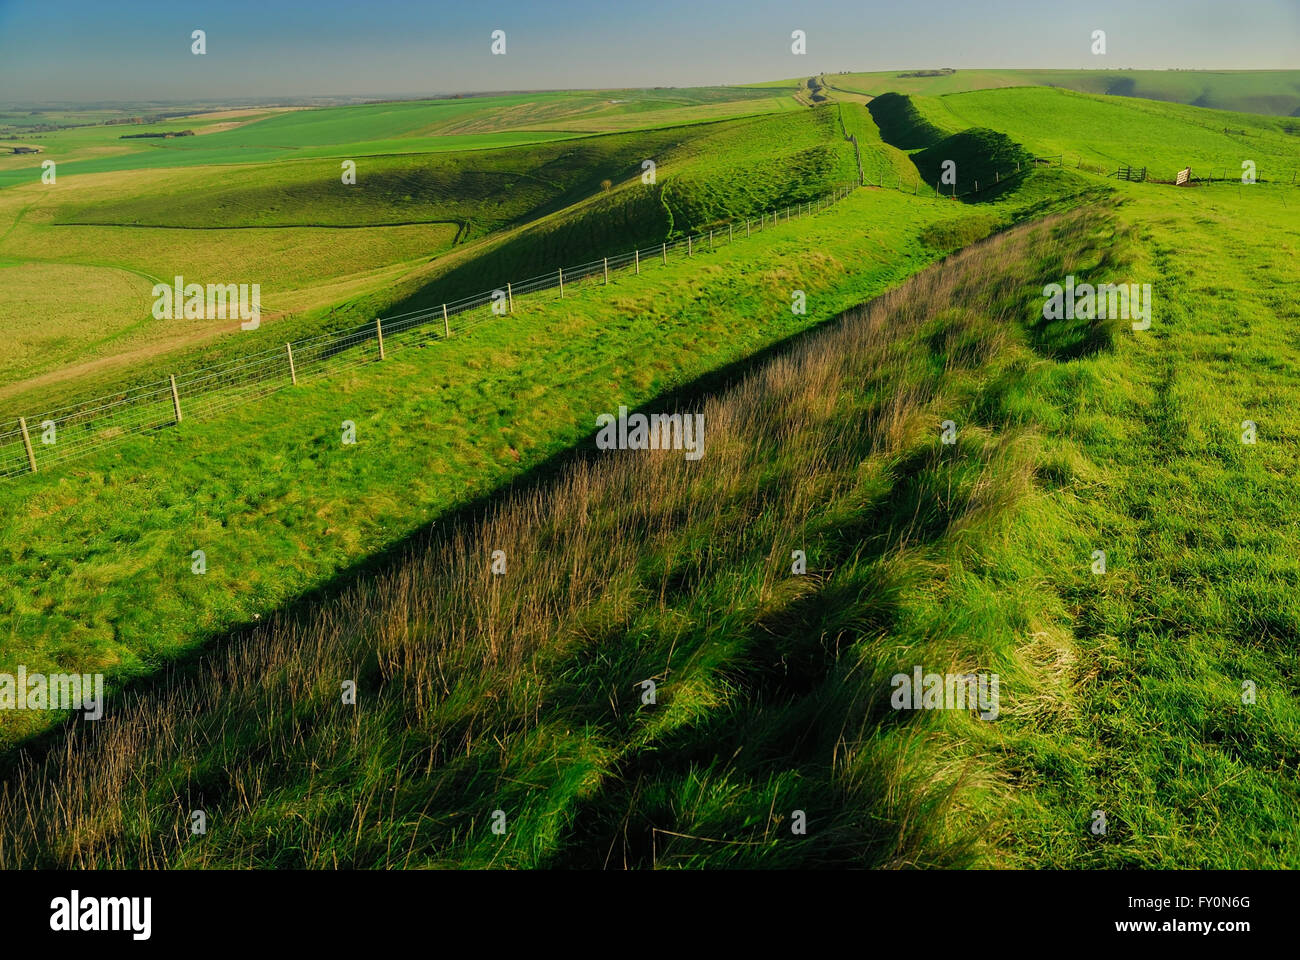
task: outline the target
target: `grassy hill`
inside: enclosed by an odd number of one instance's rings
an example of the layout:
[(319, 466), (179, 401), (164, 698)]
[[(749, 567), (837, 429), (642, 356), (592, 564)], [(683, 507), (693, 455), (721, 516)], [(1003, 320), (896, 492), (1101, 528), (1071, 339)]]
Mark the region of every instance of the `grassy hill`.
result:
[[(93, 125), (22, 136), (21, 143), (41, 147), (40, 156), (0, 156), (0, 187), (39, 181), (43, 159), (56, 160), (61, 176), (197, 165), (259, 163), (278, 160), (471, 150), (545, 142), (596, 133), (675, 125), (798, 108), (788, 88), (763, 89), (721, 87), (635, 90), (539, 92), (358, 105), (299, 110), (249, 111), (233, 120), (214, 113), (148, 124)], [(196, 136), (161, 139), (122, 139), (122, 135), (173, 133), (192, 128)]]
[(827, 74), (824, 79), (835, 89), (872, 96), (891, 92), (935, 96), (979, 90), (1027, 86), (1057, 87), (1090, 94), (1158, 100), (1228, 111), (1300, 117), (1300, 70), (1221, 71), (1181, 70), (1032, 70), (966, 69)]
[[(435, 530), (336, 598), (270, 617), (163, 687), (143, 686), (106, 725), (69, 732), (75, 749), (6, 779), (2, 823), (4, 866), (553, 867), (1296, 866), (1300, 796), (1289, 760), (1300, 740), (1290, 587), (1297, 575), (1287, 389), (1300, 362), (1287, 333), (1296, 307), (1277, 315), (1300, 225), (1271, 188), (1210, 194), (1122, 184), (1114, 198), (1013, 230), (957, 255), (759, 363), (729, 389), (672, 394), (646, 408), (700, 410), (708, 427), (705, 457), (586, 453), (552, 477)], [(1151, 280), (1158, 298), (1149, 332), (1108, 320), (1041, 329), (1042, 286), (1063, 277)], [(890, 676), (913, 667), (1000, 674), (1001, 713), (993, 722), (963, 711), (890, 711)], [(836, 237), (867, 211), (971, 208), (865, 190), (769, 250), (780, 264)], [(1265, 210), (1273, 239), (1256, 276), (1233, 267), (1257, 242)], [(191, 839), (181, 829), (191, 809), (205, 809), (216, 829)], [(594, 414), (625, 393), (600, 388), (583, 407)], [(1258, 417), (1260, 442), (1241, 444), (1241, 418)], [(340, 704), (340, 682), (357, 679), (357, 706)], [(492, 549), (510, 558), (504, 578), (488, 571)], [(1225, 308), (1241, 319), (1234, 338), (1221, 337)], [(1109, 816), (1104, 837), (1089, 831), (1095, 809)], [(791, 571), (791, 549), (807, 552), (807, 573)], [(1242, 704), (1242, 678), (1257, 684), (1259, 701)], [(1090, 570), (1096, 548), (1108, 551), (1106, 573)], [(956, 443), (941, 443), (942, 420), (956, 424)], [(401, 419), (385, 406), (370, 428)]]
[[(331, 377), (119, 443), (61, 468), (0, 485), (0, 607), (7, 627), (0, 668), (105, 670), (114, 690), (106, 721), (50, 728), (51, 715), (0, 715), (5, 752), (0, 759), (0, 867), (776, 867), (1293, 868), (1300, 865), (1299, 502), (1293, 494), (1300, 355), (1296, 339), (1300, 206), (1283, 183), (1184, 188), (1110, 180), (1084, 166), (1026, 167), (1023, 174), (970, 204), (869, 187), (823, 212), (613, 282), (518, 298), (515, 313), (442, 338), (396, 337), (383, 364), (363, 352)], [(856, 170), (845, 134), (859, 137), (865, 166), (903, 181), (955, 158), (961, 179), (1031, 154), (1164, 166), (1257, 160), (1263, 177), (1292, 157), (1289, 121), (1038, 87), (841, 102), (769, 117), (682, 126), (654, 190), (632, 175), (595, 192), (581, 170), (495, 214), (494, 232), (334, 305), (337, 324), (584, 251), (646, 227), (666, 236), (729, 212), (787, 201)], [(704, 457), (593, 450), (594, 417), (619, 407), (704, 414)], [(892, 677), (915, 670), (1000, 676), (999, 712), (890, 709)], [(1151, 285), (1151, 327), (1136, 330), (1126, 318), (1047, 318), (1046, 287), (1067, 281)], [(267, 195), (252, 176), (206, 196), (253, 220)], [(53, 223), (97, 211), (86, 194), (40, 212), (47, 231), (158, 230)], [(143, 180), (114, 184), (105, 204), (147, 215)], [(150, 188), (170, 216), (198, 222), (203, 201)], [(355, 210), (390, 218), (400, 203), (396, 178)], [(209, 834), (190, 838), (183, 829), (193, 809), (209, 813)], [(207, 552), (207, 573), (191, 573), (192, 550)], [(340, 443), (342, 421), (357, 424), (357, 444)], [(794, 290), (808, 294), (808, 314), (791, 312)]]
[[(864, 191), (823, 214), (764, 231), (715, 251), (648, 265), (640, 277), (619, 276), (609, 288), (593, 285), (517, 298), (515, 313), (436, 344), (390, 340), (388, 363), (346, 370), (338, 378), (214, 415), (187, 418), (182, 431), (138, 436), (55, 470), (1, 484), (3, 607), (11, 615), (2, 662), (82, 664), (126, 677), (144, 674), (223, 631), (320, 586), (442, 514), (541, 464), (588, 432), (586, 411), (612, 401), (637, 404), (751, 354), (897, 282), (949, 249), (921, 237), (930, 226), (969, 215), (964, 206)], [(187, 557), (202, 542), (211, 559), (206, 577), (192, 577)], [(337, 425), (348, 418), (361, 426), (358, 446), (342, 446)], [(790, 311), (791, 289), (803, 289), (810, 299), (807, 316)], [(867, 216), (870, 230), (855, 228)]]
[(1185, 105), (1103, 97), (1045, 88), (1020, 88), (911, 99), (919, 115), (930, 124), (953, 134), (973, 126), (995, 129), (1043, 156), (1064, 154), (1113, 169), (1118, 164), (1149, 166), (1155, 176), (1170, 180), (1184, 166), (1218, 175), (1224, 168), (1240, 174), (1242, 160), (1254, 160), (1260, 177), (1291, 177), (1300, 165), (1300, 127), (1294, 121), (1253, 115), (1206, 111)]
[[(0, 207), (13, 221), (0, 238), (0, 292), (28, 280), (36, 264), (54, 284), (61, 310), (99, 316), (82, 334), (55, 325), (32, 327), (30, 296), (0, 297), (0, 333), (12, 331), (15, 348), (0, 363), (0, 373), (44, 401), (86, 391), (88, 379), (107, 388), (129, 374), (138, 382), (165, 376), (186, 354), (192, 367), (320, 330), (322, 321), (337, 328), (427, 302), (441, 302), (709, 225), (820, 196), (856, 175), (833, 107), (490, 151), (361, 158), (355, 186), (341, 183), (339, 162), (313, 160), (76, 177), (53, 188), (34, 185), (0, 192)], [(235, 323), (155, 320), (150, 316), (152, 283), (180, 274), (195, 282), (260, 282), (266, 323), (259, 334), (234, 333)], [(91, 268), (107, 275), (113, 267), (128, 297), (119, 312), (105, 313), (98, 288), (81, 280)], [(642, 161), (656, 161), (657, 185), (641, 185)], [(70, 365), (80, 368), (76, 384), (49, 378)], [(7, 407), (18, 401), (13, 387), (2, 396)], [(464, 256), (434, 260), (464, 246)]]
[[(931, 421), (971, 404), (970, 384), (1003, 349), (1007, 334), (992, 320), (1025, 297), (1023, 267), (1034, 250), (1045, 278), (1088, 249), (1089, 231), (1071, 222), (1012, 235), (910, 283), (869, 310), (857, 310), (716, 398), (683, 401), (702, 411), (713, 437), (697, 467), (679, 456), (615, 456), (573, 466), (536, 491), (498, 503), (481, 520), (450, 527), (383, 575), (319, 610), (308, 627), (277, 619), (211, 661), (136, 718), (108, 728), (82, 756), (100, 772), (95, 786), (67, 767), (58, 785), (20, 774), (4, 788), (45, 796), (21, 833), (2, 827), (4, 864), (370, 866), (471, 865), (527, 866), (678, 865), (930, 865), (969, 863), (980, 845), (949, 835), (940, 813), (957, 786), (954, 773), (925, 742), (922, 723), (898, 722), (878, 708), (881, 685), (900, 661), (899, 633), (919, 646), (902, 655), (1014, 670), (1003, 652), (932, 634), (930, 601), (958, 571), (929, 565), (996, 523), (1018, 491), (988, 474), (1014, 453), (1013, 440), (975, 426), (951, 453), (939, 446)], [(195, 804), (223, 826), (196, 844), (172, 841), (170, 822)], [(361, 677), (363, 711), (332, 707), (334, 677)], [(900, 195), (862, 192), (853, 209), (926, 208)], [(509, 590), (482, 565), (489, 549), (504, 549), (511, 561)], [(805, 842), (788, 836), (791, 809), (804, 810), (816, 828)], [(643, 679), (656, 677), (663, 693), (652, 710), (637, 705)], [(345, 815), (382, 796), (393, 802), (358, 826)], [(788, 574), (791, 546), (808, 550), (809, 576)], [(492, 809), (505, 810), (510, 828), (503, 840), (486, 829)], [(287, 829), (265, 830), (292, 808), (309, 813)], [(783, 259), (812, 237), (782, 243)], [(293, 721), (269, 722), (273, 702)]]

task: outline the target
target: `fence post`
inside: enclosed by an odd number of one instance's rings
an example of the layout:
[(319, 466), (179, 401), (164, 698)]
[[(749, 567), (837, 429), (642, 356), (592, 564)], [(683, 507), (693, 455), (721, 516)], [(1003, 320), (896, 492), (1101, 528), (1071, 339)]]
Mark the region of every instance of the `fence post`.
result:
[(692, 239), (688, 234), (688, 257), (693, 255), (693, 248)]
[(170, 375), (170, 383), (173, 402), (174, 407), (175, 423), (178, 424), (182, 421), (182, 415), (175, 375)]
[(604, 270), (604, 284), (607, 285), (609, 280), (608, 269), (608, 261), (607, 257), (603, 258)]
[(296, 386), (297, 384), (296, 370), (292, 350), (290, 343), (286, 343), (286, 347), (291, 376), (292, 384)]
[(37, 472), (37, 466), (25, 418), (20, 417), (19, 420), (20, 427), (30, 469), (32, 473)]
[(729, 239), (729, 246), (733, 241), (733, 229), (732, 224), (728, 223)]
[(635, 265), (635, 272), (638, 277), (640, 272), (639, 265), (639, 249), (634, 251)]
[(560, 267), (558, 271), (559, 277), (559, 286), (560, 298), (563, 299), (564, 295), (564, 290), (563, 271)]
[(382, 330), (382, 319), (376, 319), (377, 336), (380, 359), (381, 361), (385, 360), (385, 353)]
[(508, 312), (513, 315), (513, 301), (512, 286), (510, 282), (507, 283), (508, 305)]
[(663, 265), (667, 265), (666, 246), (666, 241), (664, 241), (662, 247), (662, 259)]
[(448, 312), (445, 302), (442, 306), (444, 321), (444, 328), (445, 338), (449, 338), (450, 334), (449, 327)]
[(713, 240), (714, 232), (712, 228), (709, 233), (709, 247), (711, 253), (714, 248)]

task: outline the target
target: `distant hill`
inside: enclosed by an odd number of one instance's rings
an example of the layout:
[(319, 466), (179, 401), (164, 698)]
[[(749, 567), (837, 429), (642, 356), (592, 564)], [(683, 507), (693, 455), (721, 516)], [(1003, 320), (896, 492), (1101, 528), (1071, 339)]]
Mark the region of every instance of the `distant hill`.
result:
[(1221, 71), (1158, 70), (935, 70), (825, 74), (825, 80), (834, 89), (874, 96), (888, 92), (937, 95), (1003, 87), (1026, 86), (1060, 87), (1085, 93), (1150, 99), (1187, 104), (1206, 108), (1273, 115), (1300, 116), (1300, 70)]

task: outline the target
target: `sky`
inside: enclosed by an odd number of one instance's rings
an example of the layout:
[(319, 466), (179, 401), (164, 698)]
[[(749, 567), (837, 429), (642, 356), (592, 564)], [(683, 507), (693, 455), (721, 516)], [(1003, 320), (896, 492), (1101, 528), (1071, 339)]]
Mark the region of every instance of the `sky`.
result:
[[(819, 72), (992, 67), (1260, 69), (1300, 69), (1300, 0), (890, 0), (644, 0), (522, 0), (301, 0), (291, 3), (274, 0), (0, 0), (0, 102), (172, 100), (404, 95), (507, 90), (709, 85), (806, 77)], [(192, 30), (205, 30), (207, 50), (202, 57), (190, 52)], [(807, 51), (802, 57), (791, 52), (791, 31), (805, 30)], [(1092, 31), (1106, 30), (1107, 55), (1092, 55)], [(506, 55), (490, 53), (494, 30), (505, 31)]]

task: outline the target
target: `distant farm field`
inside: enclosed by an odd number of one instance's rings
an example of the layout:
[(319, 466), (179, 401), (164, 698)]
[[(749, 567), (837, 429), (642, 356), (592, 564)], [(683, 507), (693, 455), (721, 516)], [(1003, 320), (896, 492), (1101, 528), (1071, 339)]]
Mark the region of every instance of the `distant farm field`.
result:
[[(729, 87), (614, 91), (548, 92), (457, 98), (244, 114), (234, 119), (206, 114), (150, 124), (81, 127), (26, 135), (15, 129), (12, 143), (40, 147), (40, 156), (0, 154), (0, 187), (39, 180), (42, 160), (54, 159), (64, 175), (201, 165), (263, 163), (276, 160), (475, 150), (568, 139), (597, 133), (682, 124), (798, 109), (786, 90)], [(148, 139), (122, 139), (124, 135), (174, 133), (191, 129), (195, 136)]]

